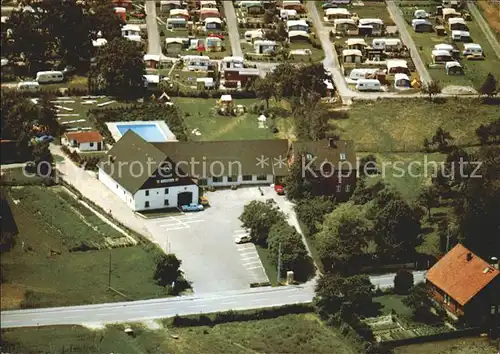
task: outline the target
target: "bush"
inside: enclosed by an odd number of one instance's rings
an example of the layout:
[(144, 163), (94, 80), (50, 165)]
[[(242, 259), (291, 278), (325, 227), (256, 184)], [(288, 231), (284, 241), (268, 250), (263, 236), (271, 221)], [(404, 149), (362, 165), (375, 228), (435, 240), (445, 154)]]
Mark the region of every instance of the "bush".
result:
[(20, 306), (23, 309), (37, 308), (40, 307), (41, 297), (39, 294), (31, 290), (27, 290), (24, 294), (24, 299), (21, 301)]
[(406, 270), (401, 270), (397, 272), (397, 273), (394, 280), (394, 290), (396, 294), (401, 294), (399, 295), (408, 294), (414, 282), (414, 277), (412, 273)]

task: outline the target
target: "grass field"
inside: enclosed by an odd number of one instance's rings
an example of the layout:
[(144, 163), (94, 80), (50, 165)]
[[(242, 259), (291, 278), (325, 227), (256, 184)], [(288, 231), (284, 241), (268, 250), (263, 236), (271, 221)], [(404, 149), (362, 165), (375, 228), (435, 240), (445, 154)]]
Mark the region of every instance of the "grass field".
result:
[[(109, 261), (111, 257), (111, 287), (125, 294), (129, 299), (140, 299), (166, 296), (164, 289), (156, 285), (153, 278), (155, 266), (154, 259), (157, 249), (144, 245), (80, 252), (69, 252), (70, 248), (84, 241), (102, 246), (105, 237), (110, 237), (115, 242), (124, 236), (82, 206), (71, 203), (59, 188), (35, 187), (13, 187), (5, 190), (15, 224), (3, 220), (4, 232), (8, 227), (17, 228), (18, 232), (14, 248), (2, 254), (1, 263), (4, 280), (1, 285), (2, 301), (2, 309), (24, 306), (39, 307), (59, 306), (120, 301), (124, 298), (108, 290)], [(29, 300), (25, 299), (26, 291), (32, 292)], [(27, 301), (30, 305), (22, 305), (22, 301)]]
[(448, 99), (442, 103), (434, 103), (421, 99), (409, 99), (405, 100), (380, 100), (376, 102), (364, 103), (355, 103), (348, 112), (348, 119), (338, 120), (331, 122), (339, 128), (339, 133), (342, 139), (350, 139), (354, 141), (358, 152), (395, 152), (400, 151), (411, 152), (422, 150), (423, 139), (433, 137), (437, 128), (441, 127), (450, 133), (455, 138), (454, 143), (458, 145), (466, 145), (478, 143), (474, 132), (479, 125), (491, 122), (500, 116), (500, 105), (492, 105), (482, 104), (476, 99), (462, 100)]
[[(255, 139), (268, 139), (276, 137), (268, 128), (259, 128), (257, 119), (258, 115), (248, 112), (243, 115), (235, 117), (231, 116), (221, 116), (215, 111), (216, 99), (185, 98), (176, 97), (171, 100), (177, 106), (186, 114), (185, 118), (185, 122), (190, 133), (197, 128), (202, 135), (198, 136), (192, 134), (188, 137), (192, 140), (232, 140)], [(240, 104), (250, 108), (251, 105), (261, 101), (253, 99), (235, 99), (235, 105)]]
[(400, 295), (396, 295), (392, 294), (390, 295), (385, 295), (376, 297), (372, 300), (381, 306), (380, 311), (382, 315), (387, 315), (391, 313), (391, 311), (395, 311), (399, 315), (408, 318), (412, 317), (412, 310), (405, 305), (402, 301), (406, 296)]
[(487, 21), (499, 40), (500, 40), (500, 3), (492, 1), (480, 1), (476, 3), (478, 8)]
[(486, 338), (461, 338), (450, 340), (417, 344), (399, 347), (394, 349), (395, 354), (494, 354), (500, 349), (497, 343), (496, 345)]
[[(36, 353), (78, 353), (175, 353), (198, 354), (233, 353), (321, 353), (356, 354), (361, 350), (340, 335), (336, 330), (325, 326), (312, 314), (303, 314), (299, 315), (287, 315), (273, 319), (243, 322), (236, 322), (207, 327), (171, 328), (167, 329), (149, 330), (133, 324), (134, 336), (129, 336), (123, 332), (123, 326), (110, 326), (103, 330), (91, 330), (77, 326), (69, 326), (11, 329), (2, 331), (2, 350), (19, 353), (23, 352)], [(170, 334), (177, 335), (179, 339), (173, 339)]]
[(277, 268), (272, 262), (269, 256), (269, 250), (259, 245), (256, 245), (256, 249), (263, 266), (267, 275), (272, 286), (276, 286), (278, 284), (277, 281)]

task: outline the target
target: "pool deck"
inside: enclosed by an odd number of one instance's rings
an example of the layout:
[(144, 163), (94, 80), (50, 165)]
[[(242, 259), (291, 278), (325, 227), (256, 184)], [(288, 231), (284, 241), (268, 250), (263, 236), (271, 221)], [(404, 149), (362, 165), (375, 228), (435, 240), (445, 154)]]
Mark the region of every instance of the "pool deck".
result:
[(155, 125), (161, 133), (165, 138), (165, 141), (177, 141), (175, 136), (164, 121), (126, 121), (122, 122), (110, 122), (106, 123), (107, 127), (116, 143), (122, 136), (122, 135), (118, 128), (119, 125)]

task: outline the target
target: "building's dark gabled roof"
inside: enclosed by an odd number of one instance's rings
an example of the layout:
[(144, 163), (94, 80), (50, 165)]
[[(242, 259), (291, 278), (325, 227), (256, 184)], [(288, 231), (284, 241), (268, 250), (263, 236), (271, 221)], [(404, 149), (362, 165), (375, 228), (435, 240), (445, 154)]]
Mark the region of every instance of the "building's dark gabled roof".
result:
[[(189, 166), (194, 166), (193, 171), (183, 171), (189, 174), (194, 178), (207, 178), (212, 176), (209, 166), (213, 166), (213, 171), (216, 176), (220, 173), (220, 166), (224, 166), (225, 171), (224, 175), (266, 175), (273, 174), (279, 176), (285, 175), (288, 168), (286, 164), (286, 160), (288, 148), (288, 141), (284, 139), (267, 139), (269, 140), (215, 141), (168, 142), (162, 143), (153, 143), (154, 146), (160, 150), (175, 163), (183, 162), (184, 166), (192, 160), (198, 162), (196, 165), (192, 164)], [(265, 159), (263, 164), (258, 164), (262, 156)], [(283, 163), (279, 164), (277, 160), (281, 158)], [(207, 167), (203, 172), (203, 163)]]
[(107, 158), (98, 165), (105, 173), (109, 175), (126, 190), (132, 194), (136, 193), (166, 159), (166, 155), (131, 130), (128, 130), (109, 151), (106, 156)]
[(332, 164), (336, 169), (342, 166), (344, 170), (349, 166), (341, 165), (341, 162), (348, 162), (353, 170), (356, 169), (356, 155), (354, 145), (352, 141), (345, 141), (339, 140), (333, 141), (333, 145), (331, 146), (329, 140), (323, 140), (319, 141), (297, 141), (292, 143), (292, 149), (294, 154), (302, 153), (307, 155), (311, 155), (311, 157), (316, 158), (314, 163), (315, 167), (319, 167), (324, 160)]

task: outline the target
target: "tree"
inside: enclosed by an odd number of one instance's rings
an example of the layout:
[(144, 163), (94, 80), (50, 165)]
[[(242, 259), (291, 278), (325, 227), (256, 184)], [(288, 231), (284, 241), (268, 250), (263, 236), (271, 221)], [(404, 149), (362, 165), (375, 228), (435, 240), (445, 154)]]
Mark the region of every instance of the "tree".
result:
[(427, 209), (429, 220), (431, 217), (431, 208), (434, 208), (439, 206), (439, 194), (437, 188), (431, 185), (423, 189), (420, 194), (418, 198), (418, 204), (422, 206)]
[(403, 299), (404, 304), (409, 307), (413, 310), (414, 317), (421, 317), (424, 313), (428, 312), (428, 310), (432, 305), (431, 298), (432, 296), (429, 289), (425, 283), (418, 283), (411, 288), (408, 296)]
[(52, 164), (54, 160), (49, 148), (49, 143), (45, 142), (41, 142), (43, 143), (38, 143), (33, 146), (32, 154), (33, 156), (33, 167), (37, 173), (41, 176), (47, 177), (52, 174)]
[(106, 45), (99, 48), (96, 55), (95, 66), (92, 68), (89, 79), (98, 89), (104, 89), (108, 94), (122, 98), (130, 98), (142, 96), (144, 89), (144, 82), (143, 75), (146, 73), (143, 58), (143, 50), (142, 45), (124, 38), (115, 38)]
[(304, 225), (307, 229), (307, 233), (311, 236), (315, 235), (319, 230), (324, 220), (325, 216), (333, 211), (335, 207), (335, 200), (329, 197), (323, 196), (319, 196), (317, 197), (313, 197), (303, 198), (297, 201), (294, 208), (298, 218)]
[(360, 259), (363, 255), (367, 244), (367, 238), (370, 225), (366, 217), (362, 208), (352, 203), (348, 202), (340, 205), (330, 214), (326, 216), (319, 232), (315, 237), (319, 256), (326, 272), (336, 271), (342, 274), (352, 274), (359, 271), (360, 263)]
[(368, 310), (372, 302), (374, 287), (367, 275), (357, 275), (346, 278), (342, 278), (335, 274), (328, 273), (320, 276), (316, 285), (314, 302), (317, 312), (322, 319), (327, 319), (336, 314), (340, 311), (343, 303), (349, 303), (352, 311), (356, 314), (361, 314)]
[(90, 18), (92, 31), (91, 34), (93, 39), (97, 38), (98, 32), (101, 32), (102, 37), (106, 39), (109, 42), (116, 38), (121, 37), (121, 26), (125, 24), (120, 17), (116, 16), (113, 3), (106, 0), (93, 0), (92, 9), (93, 7), (93, 13)]
[(432, 81), (426, 84), (423, 84), (421, 90), (422, 94), (425, 94), (429, 96), (429, 100), (431, 101), (433, 100), (433, 96), (441, 93), (442, 89), (441, 85), (439, 81)]
[(274, 22), (275, 18), (274, 12), (270, 11), (271, 10), (266, 10), (264, 14), (263, 19), (265, 24), (270, 24)]
[(438, 151), (442, 152), (446, 152), (449, 146), (449, 140), (454, 140), (454, 139), (449, 132), (445, 131), (440, 127), (436, 130), (436, 132), (432, 138), (432, 144), (436, 147)]
[(479, 92), (483, 95), (490, 97), (494, 96), (498, 92), (497, 81), (495, 77), (492, 73), (489, 73), (486, 78), (484, 82), (479, 89)]
[(387, 188), (383, 181), (378, 181), (374, 184), (367, 186), (364, 179), (360, 179), (352, 196), (350, 200), (355, 204), (359, 205), (363, 205), (375, 199), (379, 192)]
[(282, 21), (281, 20), (277, 26), (276, 31), (276, 32), (280, 41), (281, 42), (285, 41), (288, 37), (288, 32), (286, 28), (285, 23)]
[(495, 146), (487, 146), (480, 149), (478, 153), (472, 158), (472, 161), (481, 161), (481, 165), (474, 175), (463, 179), (461, 184), (457, 187), (459, 191), (454, 200), (454, 216), (457, 221), (459, 241), (476, 254), (484, 259), (489, 259), (494, 256), (497, 257), (500, 252), (500, 239), (497, 232), (500, 228), (500, 171), (497, 166), (500, 166), (500, 148)]
[(157, 260), (156, 270), (154, 275), (154, 279), (156, 280), (157, 284), (164, 287), (170, 285), (178, 280), (182, 275), (182, 271), (180, 270), (181, 262), (174, 254), (168, 254), (164, 255), (162, 254)]
[(271, 227), (281, 221), (285, 220), (285, 215), (276, 207), (272, 204), (259, 201), (252, 201), (246, 205), (245, 205), (243, 213), (239, 218), (243, 223), (243, 227), (249, 229), (253, 242), (264, 245), (267, 243), (268, 238)]
[(479, 139), (480, 143), (483, 145), (490, 143), (500, 143), (500, 118), (491, 123), (484, 125), (480, 125), (476, 130), (476, 134)]
[(361, 177), (374, 174), (377, 173), (377, 160), (375, 156), (376, 155), (370, 154), (361, 158), (360, 163), (359, 172)]
[(414, 254), (417, 245), (419, 241), (419, 236), (421, 231), (420, 216), (417, 210), (409, 205), (403, 200), (399, 199), (395, 199), (390, 201), (381, 209), (376, 213), (373, 230), (379, 253), (391, 257), (398, 257), (404, 255), (406, 256)]
[(285, 276), (287, 271), (293, 271), (296, 279), (300, 281), (304, 281), (313, 274), (314, 269), (312, 260), (308, 254), (301, 236), (294, 227), (290, 226), (286, 221), (282, 220), (270, 227), (268, 242), (269, 254), (272, 262), (277, 266), (278, 258), (281, 260), (281, 272), (280, 276)]
[(408, 294), (409, 291), (412, 287), (414, 283), (414, 277), (412, 273), (406, 270), (402, 270), (398, 271), (394, 279), (394, 289), (396, 294), (405, 295), (403, 294)]
[(266, 109), (269, 109), (269, 101), (273, 96), (275, 92), (275, 86), (273, 81), (258, 77), (253, 83), (253, 89), (255, 90), (257, 97), (258, 97), (266, 102)]

